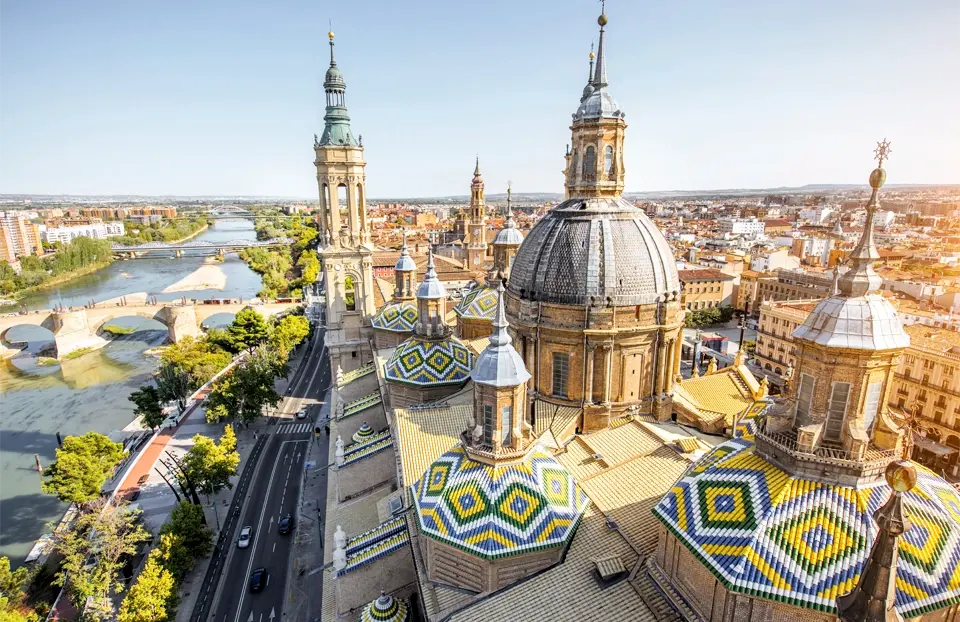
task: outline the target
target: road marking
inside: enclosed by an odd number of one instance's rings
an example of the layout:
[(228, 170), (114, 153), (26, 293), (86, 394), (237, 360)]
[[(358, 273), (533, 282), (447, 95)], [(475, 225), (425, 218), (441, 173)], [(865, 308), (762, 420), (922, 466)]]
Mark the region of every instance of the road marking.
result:
[(272, 552), (275, 552), (276, 548), (276, 544), (275, 542), (273, 543)]
[[(269, 586), (271, 577), (272, 576), (268, 574), (266, 584), (266, 586)], [(262, 612), (261, 614), (261, 620), (262, 618)]]

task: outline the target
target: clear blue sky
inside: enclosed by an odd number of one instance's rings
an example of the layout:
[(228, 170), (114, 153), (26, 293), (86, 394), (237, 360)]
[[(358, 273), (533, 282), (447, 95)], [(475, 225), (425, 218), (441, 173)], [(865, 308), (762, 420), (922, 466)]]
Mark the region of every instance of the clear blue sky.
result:
[[(327, 20), (332, 19), (355, 133), (364, 135), (369, 197), (467, 194), (475, 156), (478, 152), (489, 192), (501, 192), (510, 178), (516, 190), (562, 192), (563, 155), (569, 124), (587, 75), (587, 55), (601, 5), (590, 0), (372, 1), (134, 0), (4, 0), (0, 6), (0, 193), (94, 193), (317, 196), (311, 140), (323, 127), (322, 77), (328, 63)], [(802, 2), (611, 0), (608, 4), (608, 70), (612, 93), (627, 114), (627, 191), (761, 187), (815, 183), (866, 183), (875, 142), (885, 137), (894, 145), (888, 169), (890, 183), (960, 183), (960, 4), (955, 0), (809, 0)]]

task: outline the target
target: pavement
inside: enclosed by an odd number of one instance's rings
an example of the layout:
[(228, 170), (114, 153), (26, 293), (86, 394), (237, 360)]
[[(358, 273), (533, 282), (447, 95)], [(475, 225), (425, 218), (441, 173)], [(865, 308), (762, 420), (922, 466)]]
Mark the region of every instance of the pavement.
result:
[[(240, 483), (234, 489), (246, 486), (229, 507), (229, 519), (224, 521), (215, 553), (205, 565), (191, 573), (196, 577), (190, 584), (198, 589), (185, 591), (177, 616), (181, 622), (272, 622), (276, 618), (283, 618), (292, 588), (287, 587), (288, 576), (299, 569), (293, 553), (301, 549), (308, 538), (303, 530), (316, 530), (316, 517), (302, 517), (300, 510), (301, 493), (306, 479), (308, 489), (314, 494), (319, 483), (309, 476), (319, 463), (319, 456), (312, 456), (315, 424), (324, 405), (316, 406), (328, 391), (332, 380), (324, 344), (324, 331), (318, 328), (309, 344), (301, 348), (301, 364), (281, 392), (285, 397), (278, 409), (260, 423), (244, 431), (244, 435), (255, 434), (255, 447), (263, 447), (243, 465)], [(251, 571), (261, 567), (266, 568), (268, 579), (262, 591), (252, 594), (248, 588)], [(240, 526), (251, 526), (254, 538), (248, 548), (240, 549), (236, 546), (236, 536)], [(290, 513), (294, 520), (294, 528), (291, 534), (278, 534), (279, 519)], [(307, 406), (308, 418), (298, 420), (295, 413)]]

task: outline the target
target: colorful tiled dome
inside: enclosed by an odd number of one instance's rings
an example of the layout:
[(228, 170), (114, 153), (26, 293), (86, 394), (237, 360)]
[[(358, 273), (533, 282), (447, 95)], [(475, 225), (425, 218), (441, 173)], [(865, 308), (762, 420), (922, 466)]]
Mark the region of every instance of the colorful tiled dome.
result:
[(572, 537), (589, 500), (565, 468), (541, 447), (535, 447), (523, 462), (494, 466), (471, 460), (460, 444), (435, 461), (412, 488), (421, 533), (485, 559), (492, 559), (565, 545)]
[(385, 368), (386, 380), (423, 387), (451, 385), (465, 382), (469, 378), (474, 362), (474, 355), (458, 338), (449, 336), (441, 340), (430, 340), (414, 335), (395, 349)]
[[(877, 533), (873, 513), (888, 499), (892, 491), (885, 481), (857, 488), (795, 478), (754, 453), (752, 434), (748, 428), (737, 428), (742, 435), (719, 446), (702, 458), (660, 501), (653, 513), (729, 590), (836, 614), (836, 598), (855, 587)], [(960, 495), (947, 482), (919, 466), (916, 488), (903, 495), (905, 514), (913, 526), (900, 537), (895, 609), (906, 619), (960, 602)]]
[(362, 610), (360, 618), (361, 622), (404, 622), (407, 618), (408, 607), (406, 601), (402, 599), (396, 599), (381, 592), (381, 596), (366, 606)]
[(354, 443), (361, 443), (373, 437), (374, 435), (374, 431), (368, 423), (364, 421), (359, 429), (351, 436)]
[(492, 321), (497, 307), (498, 295), (496, 289), (488, 286), (478, 284), (463, 297), (456, 306), (454, 310), (458, 317), (463, 318), (485, 320)]
[(394, 332), (404, 332), (409, 333), (413, 332), (418, 316), (418, 312), (416, 304), (411, 301), (393, 301), (382, 306), (372, 320), (372, 324), (374, 328)]

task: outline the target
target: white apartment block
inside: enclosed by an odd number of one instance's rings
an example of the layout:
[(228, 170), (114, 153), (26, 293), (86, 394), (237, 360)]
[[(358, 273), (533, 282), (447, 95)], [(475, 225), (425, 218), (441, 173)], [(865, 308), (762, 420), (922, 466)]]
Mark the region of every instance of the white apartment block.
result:
[(94, 239), (104, 239), (111, 236), (123, 235), (125, 231), (122, 223), (118, 222), (101, 223), (43, 228), (41, 232), (42, 239), (48, 243), (58, 242), (67, 243), (79, 237), (86, 237)]
[(830, 207), (821, 207), (819, 208), (809, 208), (801, 210), (798, 215), (799, 220), (805, 221), (815, 225), (823, 225), (829, 218), (833, 211)]
[(720, 220), (719, 224), (722, 231), (735, 235), (760, 235), (764, 233), (765, 227), (765, 223), (755, 218), (731, 218)]

